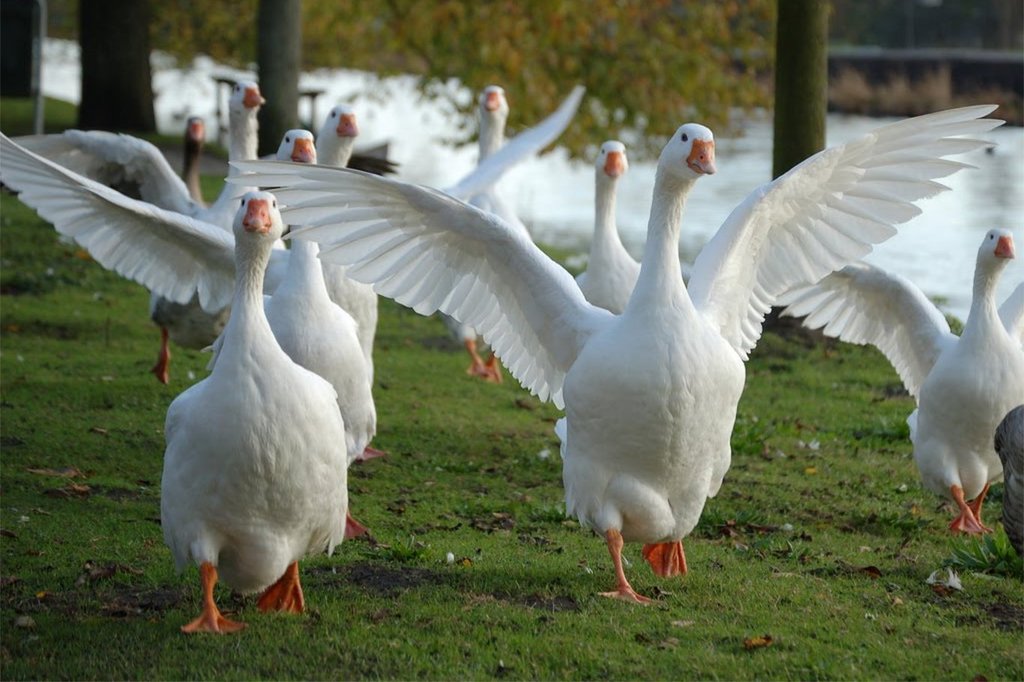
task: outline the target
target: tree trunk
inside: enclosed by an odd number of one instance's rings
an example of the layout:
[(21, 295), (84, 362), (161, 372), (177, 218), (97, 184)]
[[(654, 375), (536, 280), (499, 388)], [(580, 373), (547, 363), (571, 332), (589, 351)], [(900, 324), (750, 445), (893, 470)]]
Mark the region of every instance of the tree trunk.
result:
[(79, 4), (79, 38), (81, 54), (81, 99), (78, 116), (78, 127), (85, 129), (126, 130), (142, 132), (156, 131), (150, 61), (150, 38), (149, 34), (150, 0), (107, 0), (101, 3), (82, 0)]
[(818, 0), (781, 0), (778, 4), (776, 39), (774, 122), (773, 177), (777, 177), (824, 147), (825, 139), (825, 119), (827, 108), (827, 52), (829, 3)]
[(259, 149), (261, 155), (270, 154), (276, 151), (285, 132), (297, 126), (298, 84), (302, 42), (301, 19), (301, 0), (260, 0), (258, 15), (258, 39), (257, 52), (259, 85), (266, 102), (259, 112)]

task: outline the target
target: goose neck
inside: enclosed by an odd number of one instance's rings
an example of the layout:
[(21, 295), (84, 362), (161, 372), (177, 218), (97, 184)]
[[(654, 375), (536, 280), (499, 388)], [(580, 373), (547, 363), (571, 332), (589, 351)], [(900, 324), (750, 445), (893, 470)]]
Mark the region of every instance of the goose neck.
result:
[(353, 152), (354, 144), (354, 137), (339, 137), (332, 132), (327, 135), (323, 144), (318, 146), (317, 150), (317, 158), (319, 164), (339, 167), (347, 167)]
[(321, 293), (326, 298), (326, 286), (321, 262), (318, 257), (319, 251), (319, 245), (315, 242), (303, 239), (295, 239), (291, 241), (287, 275), (279, 290), (283, 292), (297, 292), (306, 297), (320, 297)]
[(255, 111), (247, 109), (241, 110), (231, 110), (229, 117), (229, 145), (228, 150), (229, 160), (255, 160), (257, 156), (258, 134), (258, 120)]
[(996, 262), (984, 263), (980, 261), (976, 266), (972, 291), (972, 302), (964, 328), (963, 337), (969, 337), (976, 333), (976, 329), (983, 329), (995, 324), (999, 324), (998, 309), (995, 298), (995, 292), (1000, 275), (1008, 261), (1000, 259)]
[(681, 221), (687, 197), (695, 181), (672, 177), (659, 169), (656, 175), (653, 199), (641, 269), (633, 296), (657, 298), (663, 296), (686, 298), (683, 284), (678, 245)]
[(485, 117), (482, 121), (481, 128), (479, 134), (479, 161), (482, 161), (499, 150), (504, 144), (504, 122), (496, 122)]

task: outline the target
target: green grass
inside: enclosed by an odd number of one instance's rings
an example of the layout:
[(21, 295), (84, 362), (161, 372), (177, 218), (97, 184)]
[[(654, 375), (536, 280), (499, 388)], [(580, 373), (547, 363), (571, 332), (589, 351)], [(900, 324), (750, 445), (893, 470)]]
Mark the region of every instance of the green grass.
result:
[[(170, 386), (161, 386), (147, 372), (157, 352), (157, 332), (147, 319), (147, 292), (101, 269), (9, 195), (0, 196), (0, 376), (2, 380), (0, 435), (0, 678), (11, 679), (491, 678), (818, 679), (1021, 679), (1024, 675), (1024, 591), (1018, 578), (962, 571), (963, 591), (939, 595), (924, 580), (949, 559), (951, 507), (919, 486), (904, 419), (913, 406), (883, 358), (872, 350), (844, 345), (813, 346), (768, 334), (751, 360), (734, 436), (734, 462), (719, 496), (709, 502), (699, 526), (686, 542), (690, 575), (669, 581), (654, 577), (635, 546), (627, 546), (628, 575), (638, 591), (658, 598), (651, 608), (634, 607), (596, 596), (614, 585), (604, 542), (564, 517), (557, 441), (552, 430), (558, 414), (510, 381), (495, 387), (465, 376), (465, 355), (450, 342), (442, 325), (382, 299), (376, 358), (379, 434), (374, 443), (390, 456), (352, 467), (349, 481), (353, 514), (371, 528), (375, 539), (345, 542), (333, 557), (313, 557), (301, 565), (308, 612), (300, 616), (262, 615), (252, 601), (219, 588), (218, 603), (250, 626), (236, 637), (184, 636), (177, 628), (198, 613), (199, 585), (195, 568), (176, 576), (158, 524), (164, 412), (177, 393), (205, 375), (206, 355), (175, 348)], [(997, 486), (985, 511), (989, 525), (999, 517)], [(747, 650), (743, 640), (768, 634), (771, 646)], [(46, 474), (71, 467), (82, 474), (74, 479)]]

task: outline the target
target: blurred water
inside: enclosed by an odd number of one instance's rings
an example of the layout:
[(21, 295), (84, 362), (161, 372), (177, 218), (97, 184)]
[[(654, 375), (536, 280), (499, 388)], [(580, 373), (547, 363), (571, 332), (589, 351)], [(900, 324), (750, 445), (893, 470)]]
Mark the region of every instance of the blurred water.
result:
[[(942, 181), (954, 190), (919, 203), (924, 213), (901, 227), (898, 235), (878, 247), (866, 260), (910, 278), (929, 296), (941, 298), (945, 310), (965, 319), (969, 307), (975, 257), (983, 234), (993, 226), (1013, 230), (1021, 254), (1004, 273), (998, 293), (999, 302), (1024, 278), (1024, 128), (1002, 127), (985, 136), (997, 145), (992, 154), (980, 151), (957, 158), (978, 167), (962, 171)], [(475, 165), (476, 145), (451, 146), (459, 122), (448, 105), (418, 96), (412, 76), (381, 80), (365, 73), (342, 70), (325, 70), (303, 75), (302, 85), (326, 90), (317, 105), (321, 117), (336, 101), (352, 102), (360, 119), (361, 145), (390, 141), (392, 158), (401, 164), (400, 176), (410, 181), (443, 187), (453, 183)], [(569, 159), (563, 150), (557, 149), (516, 168), (502, 180), (501, 189), (539, 241), (586, 251), (593, 224), (593, 165)], [(687, 205), (680, 246), (684, 258), (692, 259), (733, 208), (753, 189), (771, 178), (771, 121), (757, 116), (742, 123), (743, 137), (716, 140), (717, 174), (700, 180)], [(253, 72), (236, 72), (200, 58), (186, 70), (171, 68), (154, 58), (157, 122), (162, 132), (180, 133), (187, 115), (202, 115), (212, 122), (216, 105), (212, 73), (254, 78)], [(632, 160), (628, 174), (619, 181), (618, 224), (627, 248), (637, 256), (642, 251), (655, 163)], [(48, 40), (44, 54), (43, 88), (47, 95), (78, 102), (79, 79), (76, 44)], [(843, 143), (888, 121), (857, 116), (830, 115), (827, 122), (828, 144)], [(474, 95), (454, 81), (446, 87), (466, 101)], [(522, 126), (515, 113), (515, 93), (511, 93), (510, 125)], [(308, 119), (310, 113), (306, 105), (299, 113)]]

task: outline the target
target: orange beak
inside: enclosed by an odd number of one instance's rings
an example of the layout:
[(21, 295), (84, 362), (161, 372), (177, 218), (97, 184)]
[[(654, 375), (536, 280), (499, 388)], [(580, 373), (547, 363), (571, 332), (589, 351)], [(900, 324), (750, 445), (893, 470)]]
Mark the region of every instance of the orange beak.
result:
[(994, 253), (995, 256), (1002, 258), (1009, 258), (1011, 259), (1015, 257), (1014, 243), (1012, 237), (1007, 235), (999, 237)]
[(248, 204), (246, 212), (242, 222), (243, 228), (247, 231), (262, 234), (266, 234), (270, 231), (272, 224), (268, 202), (266, 199), (251, 199)]
[(356, 137), (358, 134), (358, 127), (356, 122), (356, 118), (354, 114), (341, 114), (336, 128), (336, 132), (339, 137)]
[(626, 168), (624, 156), (621, 152), (613, 151), (608, 153), (603, 169), (605, 174), (612, 179), (617, 178), (623, 174)]
[(205, 139), (205, 123), (200, 119), (194, 119), (189, 123), (188, 132), (190, 138), (195, 141), (201, 141)]
[(298, 138), (294, 141), (292, 153), (290, 159), (295, 162), (314, 164), (316, 163), (316, 154), (315, 149), (311, 140), (306, 138)]
[(500, 93), (496, 91), (489, 91), (487, 94), (484, 106), (487, 111), (495, 111), (499, 109), (500, 105)]
[(706, 140), (693, 140), (691, 151), (686, 161), (688, 167), (695, 172), (699, 174), (713, 174), (716, 172), (715, 161), (714, 142)]
[(243, 102), (244, 106), (248, 108), (253, 108), (265, 104), (265, 100), (261, 95), (259, 89), (256, 87), (248, 87), (245, 91)]

